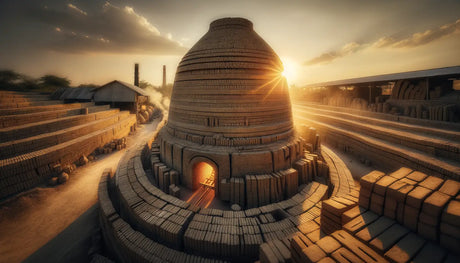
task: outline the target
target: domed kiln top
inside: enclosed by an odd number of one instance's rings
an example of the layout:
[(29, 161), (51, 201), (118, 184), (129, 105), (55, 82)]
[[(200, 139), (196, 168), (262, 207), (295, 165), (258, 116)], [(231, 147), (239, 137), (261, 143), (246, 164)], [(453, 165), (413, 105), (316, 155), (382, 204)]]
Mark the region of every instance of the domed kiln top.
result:
[(167, 129), (170, 134), (176, 137), (203, 144), (231, 146), (254, 145), (273, 142), (293, 136), (293, 126), (290, 102), (286, 80), (282, 75), (283, 67), (279, 58), (267, 43), (253, 30), (251, 21), (241, 18), (224, 18), (212, 22), (208, 31), (189, 51), (183, 58), (178, 67), (173, 88), (168, 120)]

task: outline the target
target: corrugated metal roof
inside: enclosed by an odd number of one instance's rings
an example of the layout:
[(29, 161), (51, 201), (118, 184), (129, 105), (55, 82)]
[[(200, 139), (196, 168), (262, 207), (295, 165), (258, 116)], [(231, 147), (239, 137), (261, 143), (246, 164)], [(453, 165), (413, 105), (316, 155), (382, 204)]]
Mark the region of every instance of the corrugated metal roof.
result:
[(117, 82), (122, 85), (130, 89), (143, 96), (148, 96), (148, 94), (142, 89), (136, 86), (122, 81), (116, 80), (114, 80), (93, 90), (93, 91), (97, 91), (98, 89), (102, 89), (107, 87), (111, 84), (115, 82)]
[(431, 77), (439, 76), (460, 75), (460, 66), (455, 66), (453, 67), (449, 67), (432, 69), (406, 72), (389, 74), (388, 74), (355, 78), (340, 80), (319, 83), (311, 84), (306, 85), (305, 87), (318, 87), (335, 86), (352, 85), (369, 83), (373, 83), (386, 82), (407, 79), (413, 79)]

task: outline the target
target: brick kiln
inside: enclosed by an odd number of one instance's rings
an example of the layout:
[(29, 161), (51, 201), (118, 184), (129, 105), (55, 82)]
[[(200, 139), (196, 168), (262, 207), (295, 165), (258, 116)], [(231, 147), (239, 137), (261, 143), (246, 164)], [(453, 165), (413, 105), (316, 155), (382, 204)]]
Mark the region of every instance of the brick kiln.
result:
[[(303, 152), (301, 139), (295, 135), (293, 124), (290, 99), (286, 79), (282, 77), (283, 65), (276, 53), (254, 30), (251, 22), (241, 18), (224, 18), (212, 22), (208, 31), (186, 54), (178, 66), (173, 89), (167, 125), (162, 128), (156, 141), (160, 147), (160, 160), (168, 167), (178, 172), (180, 183), (191, 189), (196, 189), (203, 184), (207, 184), (215, 188), (216, 194), (225, 200), (229, 200), (245, 205), (245, 183), (248, 190), (247, 201), (255, 206), (288, 197), (296, 192), (299, 181), (297, 171), (291, 168), (294, 163), (300, 159)], [(254, 176), (255, 183), (266, 181), (267, 194), (252, 199), (250, 191), (248, 176)], [(282, 183), (284, 188), (279, 191), (270, 192), (269, 184), (270, 179)], [(204, 166), (209, 167), (209, 176), (202, 176)], [(288, 186), (284, 187), (286, 181)]]

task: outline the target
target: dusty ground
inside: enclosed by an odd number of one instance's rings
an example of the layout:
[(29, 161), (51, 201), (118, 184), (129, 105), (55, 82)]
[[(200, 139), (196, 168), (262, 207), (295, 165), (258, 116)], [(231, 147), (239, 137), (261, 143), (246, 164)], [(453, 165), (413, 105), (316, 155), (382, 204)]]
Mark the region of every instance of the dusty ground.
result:
[[(105, 168), (110, 167), (115, 170), (120, 159), (126, 151), (125, 149), (108, 155), (99, 155), (97, 160), (77, 169), (71, 176), (67, 183), (56, 187), (38, 187), (18, 196), (5, 201), (0, 204), (0, 262), (87, 262), (86, 254), (91, 244), (91, 235), (97, 228), (97, 189), (100, 176)], [(150, 137), (158, 124), (158, 120), (153, 123), (141, 126), (133, 136), (128, 137), (127, 144), (128, 148)]]

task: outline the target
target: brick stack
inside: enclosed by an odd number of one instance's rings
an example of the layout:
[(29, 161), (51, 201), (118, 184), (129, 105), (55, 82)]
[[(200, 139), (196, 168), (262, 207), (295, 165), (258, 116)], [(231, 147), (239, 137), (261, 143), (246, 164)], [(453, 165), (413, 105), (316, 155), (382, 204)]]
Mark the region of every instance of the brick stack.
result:
[[(360, 207), (371, 210), (361, 216), (372, 217), (373, 220), (367, 219), (367, 224), (375, 220), (379, 215), (383, 215), (390, 220), (395, 220), (409, 229), (427, 239), (436, 242), (440, 242), (443, 246), (452, 248), (459, 245), (459, 224), (453, 219), (458, 217), (460, 213), (459, 209), (456, 209), (458, 201), (456, 200), (460, 187), (460, 183), (452, 180), (445, 180), (406, 168), (402, 168), (388, 175), (375, 171), (363, 177), (360, 182), (361, 186), (359, 201)], [(352, 232), (356, 230), (350, 226), (354, 223), (350, 223), (345, 227), (348, 231)], [(355, 229), (362, 227), (354, 222)], [(447, 218), (445, 223), (442, 218)], [(400, 231), (397, 233), (404, 233)]]
[(333, 232), (342, 228), (342, 215), (344, 212), (349, 210), (357, 205), (357, 203), (348, 199), (340, 197), (333, 197), (329, 199), (322, 202), (321, 211), (321, 229), (324, 233), (329, 234)]

